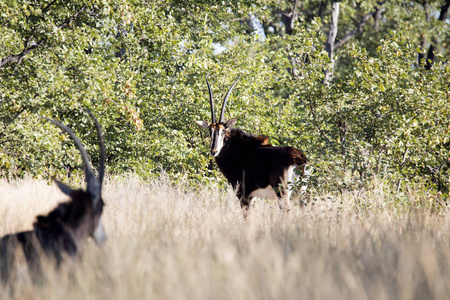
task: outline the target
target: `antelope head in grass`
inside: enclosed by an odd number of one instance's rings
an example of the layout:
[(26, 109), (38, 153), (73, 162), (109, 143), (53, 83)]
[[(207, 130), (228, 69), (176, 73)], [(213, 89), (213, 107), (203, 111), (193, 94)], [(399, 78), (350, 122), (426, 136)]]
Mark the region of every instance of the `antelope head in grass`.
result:
[(84, 166), (87, 185), (86, 189), (73, 189), (64, 183), (57, 181), (57, 185), (62, 192), (69, 197), (68, 201), (59, 204), (47, 214), (38, 216), (33, 224), (33, 230), (6, 235), (0, 241), (0, 276), (3, 282), (9, 282), (16, 258), (20, 250), (25, 258), (32, 278), (40, 278), (42, 274), (41, 261), (43, 257), (55, 260), (57, 267), (62, 261), (64, 256), (75, 257), (80, 255), (84, 246), (89, 238), (93, 238), (98, 245), (103, 245), (107, 239), (102, 222), (102, 214), (104, 203), (102, 196), (102, 184), (105, 171), (105, 147), (100, 125), (94, 116), (88, 111), (95, 125), (100, 147), (100, 157), (98, 169), (98, 177), (94, 176), (86, 151), (80, 141), (70, 128), (56, 120), (46, 119), (68, 133), (81, 154)]

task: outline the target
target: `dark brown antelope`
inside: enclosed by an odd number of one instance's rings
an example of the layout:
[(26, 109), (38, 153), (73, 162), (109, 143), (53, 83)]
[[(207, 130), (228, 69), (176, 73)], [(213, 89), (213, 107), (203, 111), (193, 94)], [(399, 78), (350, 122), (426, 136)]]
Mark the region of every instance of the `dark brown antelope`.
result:
[[(212, 122), (196, 121), (199, 126), (210, 130), (211, 137), (210, 152), (214, 158), (219, 168), (235, 191), (246, 219), (253, 198), (258, 197), (277, 200), (281, 209), (288, 209), (292, 186), (299, 180), (297, 173), (308, 178), (311, 171), (305, 169), (308, 161), (305, 155), (300, 151), (292, 147), (276, 147), (268, 144), (268, 137), (261, 135), (250, 134), (232, 127), (238, 119), (234, 118), (224, 122), (224, 114), (228, 98), (237, 81), (231, 87), (226, 94), (223, 103), (219, 121), (217, 122), (215, 116), (213, 94), (209, 83), (206, 78), (210, 101)], [(302, 186), (302, 192), (306, 192), (306, 186)]]
[(21, 252), (25, 258), (32, 280), (42, 279), (41, 261), (42, 255), (56, 262), (56, 267), (60, 265), (64, 256), (75, 257), (79, 256), (89, 237), (93, 238), (98, 245), (103, 245), (107, 238), (102, 224), (101, 217), (104, 204), (101, 194), (103, 177), (105, 172), (105, 151), (104, 142), (99, 123), (92, 114), (88, 111), (95, 124), (100, 148), (100, 158), (98, 170), (98, 178), (93, 174), (86, 151), (77, 137), (68, 127), (57, 121), (46, 119), (67, 132), (81, 153), (84, 165), (87, 185), (86, 190), (80, 189), (75, 190), (62, 182), (56, 181), (57, 185), (63, 193), (70, 197), (69, 201), (60, 204), (45, 216), (39, 215), (33, 225), (33, 230), (7, 235), (0, 240), (0, 273), (2, 281), (6, 284), (11, 278), (16, 256)]

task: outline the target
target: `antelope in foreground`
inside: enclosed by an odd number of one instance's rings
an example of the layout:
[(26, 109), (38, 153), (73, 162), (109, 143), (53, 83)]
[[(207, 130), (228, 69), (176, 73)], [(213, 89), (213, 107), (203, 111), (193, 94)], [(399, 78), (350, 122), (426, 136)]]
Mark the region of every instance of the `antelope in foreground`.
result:
[[(202, 128), (209, 129), (211, 134), (210, 153), (214, 158), (219, 168), (235, 191), (246, 219), (250, 208), (251, 202), (254, 197), (259, 197), (278, 201), (280, 209), (286, 209), (289, 204), (292, 184), (297, 180), (295, 169), (299, 168), (302, 175), (309, 176), (310, 172), (305, 169), (308, 161), (305, 155), (300, 151), (292, 147), (276, 147), (268, 144), (268, 136), (251, 134), (232, 127), (238, 119), (234, 118), (224, 121), (224, 114), (227, 102), (231, 92), (238, 81), (233, 84), (226, 94), (223, 103), (219, 121), (216, 122), (212, 90), (206, 78), (210, 101), (212, 122), (200, 121), (195, 122)], [(303, 186), (302, 192), (306, 192), (306, 186)]]
[(55, 261), (58, 268), (64, 256), (75, 257), (80, 255), (89, 237), (92, 237), (99, 246), (103, 245), (107, 238), (102, 224), (101, 217), (104, 204), (101, 193), (103, 178), (105, 171), (105, 151), (104, 142), (99, 123), (92, 114), (88, 111), (95, 124), (100, 148), (100, 158), (97, 179), (93, 173), (88, 159), (88, 155), (81, 143), (72, 130), (58, 121), (46, 119), (67, 132), (81, 153), (84, 165), (87, 185), (86, 191), (82, 189), (75, 190), (62, 182), (56, 181), (57, 185), (62, 192), (70, 197), (69, 201), (60, 204), (45, 216), (39, 215), (33, 225), (33, 230), (7, 235), (0, 240), (0, 277), (5, 284), (12, 279), (14, 264), (19, 251), (21, 251), (26, 261), (31, 277), (34, 281), (42, 278), (41, 261), (41, 254)]

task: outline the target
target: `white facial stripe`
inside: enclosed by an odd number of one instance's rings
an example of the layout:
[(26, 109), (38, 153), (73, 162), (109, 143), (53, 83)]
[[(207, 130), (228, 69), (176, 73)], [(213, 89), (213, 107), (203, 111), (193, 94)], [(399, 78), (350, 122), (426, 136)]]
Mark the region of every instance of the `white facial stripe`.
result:
[(217, 137), (216, 132), (216, 130), (215, 129), (211, 129), (211, 149), (214, 149)]
[(105, 244), (106, 240), (106, 234), (103, 225), (101, 216), (100, 218), (97, 227), (94, 232), (94, 234), (93, 238), (97, 245), (102, 246)]
[(225, 129), (217, 129), (219, 130), (212, 129), (211, 144), (211, 151), (214, 150), (215, 150), (214, 154), (213, 155), (214, 157), (218, 156), (223, 146), (223, 141), (225, 137)]

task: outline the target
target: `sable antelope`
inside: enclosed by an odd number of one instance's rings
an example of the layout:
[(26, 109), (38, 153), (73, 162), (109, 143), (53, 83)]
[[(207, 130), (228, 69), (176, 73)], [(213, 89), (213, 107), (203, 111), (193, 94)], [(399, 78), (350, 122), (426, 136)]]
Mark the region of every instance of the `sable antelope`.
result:
[[(229, 89), (224, 98), (219, 121), (216, 121), (214, 107), (213, 94), (209, 83), (206, 78), (210, 101), (212, 122), (200, 121), (195, 122), (202, 128), (209, 129), (211, 134), (210, 153), (214, 158), (219, 168), (235, 191), (246, 219), (253, 197), (260, 197), (268, 199), (278, 200), (279, 208), (284, 209), (288, 205), (291, 193), (291, 187), (298, 179), (295, 172), (298, 168), (302, 175), (309, 176), (311, 171), (305, 169), (308, 161), (305, 155), (300, 151), (292, 147), (276, 147), (268, 144), (268, 136), (251, 134), (232, 127), (238, 119), (234, 118), (224, 121), (224, 114), (228, 98), (238, 80)], [(304, 185), (302, 193), (307, 189)]]
[(105, 151), (104, 142), (99, 123), (92, 114), (88, 111), (95, 125), (100, 147), (100, 159), (98, 169), (98, 179), (93, 173), (88, 158), (88, 154), (72, 130), (58, 121), (46, 119), (67, 132), (81, 153), (84, 165), (87, 185), (86, 190), (80, 189), (75, 190), (62, 182), (56, 181), (57, 185), (63, 193), (70, 197), (69, 201), (60, 204), (45, 216), (39, 215), (33, 225), (33, 230), (7, 235), (0, 240), (0, 278), (6, 284), (11, 277), (16, 255), (21, 251), (25, 257), (31, 277), (35, 281), (42, 278), (41, 261), (41, 254), (45, 254), (46, 257), (55, 261), (58, 268), (65, 254), (71, 257), (78, 257), (90, 236), (100, 246), (106, 242), (106, 235), (102, 224), (101, 217), (104, 204), (101, 194), (102, 184), (105, 171)]

